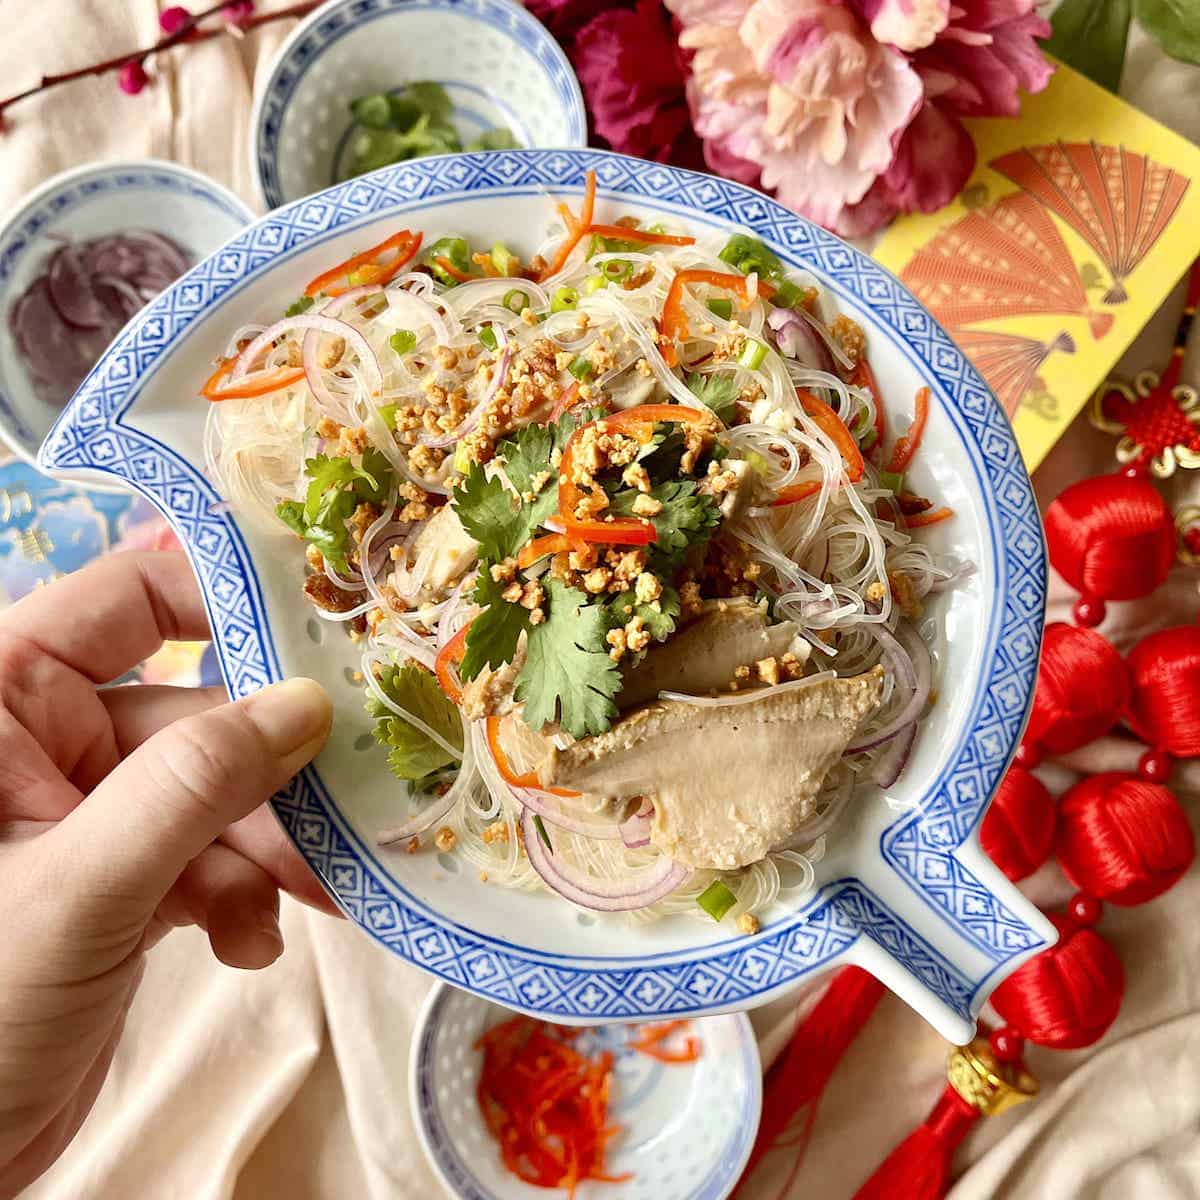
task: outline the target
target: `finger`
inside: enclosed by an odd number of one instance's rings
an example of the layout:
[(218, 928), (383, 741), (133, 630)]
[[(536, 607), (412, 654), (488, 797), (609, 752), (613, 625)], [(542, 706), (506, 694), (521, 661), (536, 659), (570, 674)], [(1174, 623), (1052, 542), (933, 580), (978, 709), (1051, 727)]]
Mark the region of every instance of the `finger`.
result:
[(192, 922), (206, 929), (214, 955), (228, 966), (249, 969), (263, 968), (274, 961), (284, 949), (279, 924), (279, 894), (275, 884), (262, 869), (228, 847), (218, 843), (208, 847), (186, 867), (172, 891)]
[(154, 653), (165, 640), (208, 640), (210, 633), (201, 595), (185, 555), (171, 551), (126, 552), (105, 556), (83, 569), (27, 596), (0, 616), (0, 634), (30, 641), (50, 655), (99, 684), (112, 680)]
[(299, 900), (329, 915), (342, 916), (341, 912), (289, 839), (269, 806), (262, 806), (229, 828), (222, 837), (222, 841), (262, 868), (278, 887)]
[(265, 801), (320, 750), (328, 735), (332, 713), (329, 697), (315, 681), (294, 678), (233, 703), (184, 718), (149, 738), (47, 836), (65, 857), (78, 878), (74, 890), (115, 901), (114, 914), (120, 906), (149, 915), (190, 861), (230, 826)]
[(205, 688), (131, 684), (102, 690), (97, 694), (108, 712), (112, 725), (119, 757), (125, 758), (157, 732), (178, 720), (207, 711), (227, 701), (228, 696), (224, 686), (218, 685)]

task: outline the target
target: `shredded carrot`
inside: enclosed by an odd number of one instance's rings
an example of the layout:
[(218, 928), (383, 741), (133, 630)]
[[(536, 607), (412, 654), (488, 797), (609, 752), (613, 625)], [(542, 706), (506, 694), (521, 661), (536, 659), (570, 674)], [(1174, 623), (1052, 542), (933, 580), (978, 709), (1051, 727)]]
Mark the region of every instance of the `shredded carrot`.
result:
[(580, 521), (574, 514), (582, 493), (580, 486), (572, 478), (572, 465), (575, 446), (585, 430), (601, 422), (606, 430), (617, 431), (636, 438), (644, 444), (651, 439), (655, 422), (710, 424), (716, 420), (710, 411), (681, 405), (649, 404), (625, 410), (578, 427), (566, 442), (559, 466), (560, 481), (558, 486), (559, 518), (567, 534), (579, 540), (600, 544), (645, 545), (657, 541), (657, 531), (649, 519), (627, 518), (612, 520)]
[(606, 1147), (620, 1128), (608, 1124), (607, 1116), (614, 1056), (608, 1050), (589, 1058), (575, 1049), (565, 1030), (519, 1015), (487, 1031), (476, 1044), (484, 1056), (475, 1096), (486, 1125), (498, 1142), (503, 1163), (516, 1177), (542, 1188), (565, 1188), (571, 1196), (583, 1181), (622, 1183), (633, 1177), (627, 1174), (614, 1175), (605, 1170)]
[(555, 421), (565, 412), (574, 406), (579, 401), (579, 383), (575, 381), (565, 389), (552, 409), (549, 419), (551, 423)]
[(461, 663), (465, 655), (467, 634), (470, 627), (469, 621), (440, 650), (435, 659), (435, 675), (444, 694), (456, 704), (461, 702), (463, 693), (461, 685), (451, 667)]
[[(362, 279), (361, 283), (384, 284), (396, 275), (404, 265), (412, 259), (420, 248), (423, 235), (406, 229), (386, 239), (374, 247), (353, 256), (315, 278), (305, 287), (305, 296), (312, 297), (322, 293), (333, 297), (350, 290), (349, 276), (356, 271), (365, 273), (370, 277)], [(378, 262), (383, 256), (394, 252), (394, 257), (386, 263)], [(344, 280), (347, 286), (335, 286)]]
[(595, 170), (589, 170), (586, 174), (585, 192), (580, 215), (577, 219), (564, 204), (558, 206), (566, 227), (566, 234), (553, 260), (542, 272), (538, 282), (544, 282), (560, 271), (571, 253), (585, 235), (587, 229), (592, 223), (595, 205), (596, 185)]
[(280, 368), (268, 371), (259, 371), (244, 377), (235, 383), (226, 385), (222, 382), (228, 377), (236, 359), (232, 358), (222, 361), (201, 389), (201, 395), (212, 402), (219, 402), (224, 400), (262, 396), (297, 383), (305, 377), (304, 368)]
[(501, 719), (497, 716), (488, 716), (485, 725), (487, 743), (502, 779), (511, 787), (543, 790), (564, 798), (573, 798), (579, 796), (579, 792), (558, 788), (543, 788), (535, 771), (518, 775), (513, 769), (500, 740), (500, 725)]
[(874, 407), (874, 425), (876, 439), (871, 448), (872, 456), (881, 455), (886, 434), (886, 422), (882, 397), (872, 370), (866, 358), (862, 356), (857, 363), (850, 377), (850, 383), (854, 386), (867, 390), (872, 396)]
[(695, 244), (695, 238), (690, 237), (651, 232), (633, 227), (602, 224), (589, 224), (584, 233), (642, 243), (678, 246), (687, 246)]
[(797, 397), (804, 411), (833, 442), (841, 454), (845, 464), (847, 477), (852, 483), (862, 479), (865, 466), (858, 444), (845, 424), (830, 407), (814, 395), (803, 389), (797, 389)]
[(490, 277), (500, 277), (500, 273), (495, 266), (492, 257), (490, 253), (476, 253), (472, 255), (472, 259), (482, 270), (485, 276)]
[(437, 266), (448, 275), (460, 282), (466, 282), (478, 277), (469, 274), (458, 269), (450, 260), (443, 256), (435, 256), (432, 261)]
[(683, 1049), (674, 1051), (668, 1050), (656, 1044), (633, 1043), (633, 1048), (640, 1052), (663, 1063), (683, 1063), (695, 1061), (700, 1057), (700, 1045), (696, 1038), (690, 1037), (685, 1041)]
[(571, 544), (570, 540), (565, 534), (551, 533), (528, 542), (517, 555), (517, 564), (518, 568), (524, 569), (546, 555), (555, 554), (569, 549)]
[[(675, 366), (679, 360), (676, 341), (688, 337), (688, 328), (686, 318), (682, 308), (684, 289), (689, 283), (700, 283), (734, 292), (739, 298), (744, 308), (751, 304), (746, 275), (695, 269), (676, 272), (663, 307), (660, 322), (660, 342), (664, 359), (668, 366)], [(760, 282), (760, 293), (767, 294)]]
[(944, 507), (934, 510), (915, 514), (906, 518), (906, 524), (909, 529), (927, 527), (947, 520), (955, 515), (952, 509)]
[[(797, 389), (797, 397), (803, 409), (832, 441), (842, 455), (848, 480), (853, 483), (862, 480), (865, 468), (864, 459), (857, 443), (845, 424), (829, 406), (811, 393), (803, 389)], [(771, 507), (781, 507), (796, 503), (819, 492), (823, 486), (819, 481), (809, 480), (791, 484), (779, 490)]]
[(914, 417), (908, 431), (897, 440), (886, 469), (896, 474), (901, 474), (908, 468), (920, 445), (928, 418), (930, 395), (928, 387), (921, 387), (916, 394)]

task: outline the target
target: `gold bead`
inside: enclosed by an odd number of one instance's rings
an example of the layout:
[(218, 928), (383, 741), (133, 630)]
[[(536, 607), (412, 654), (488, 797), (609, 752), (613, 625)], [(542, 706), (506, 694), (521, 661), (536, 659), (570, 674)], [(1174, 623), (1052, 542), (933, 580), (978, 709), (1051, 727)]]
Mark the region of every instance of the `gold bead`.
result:
[(953, 1048), (947, 1063), (947, 1077), (956, 1092), (985, 1116), (997, 1115), (1037, 1094), (1039, 1083), (1021, 1064), (998, 1063), (988, 1040), (983, 1037), (978, 1037), (968, 1045)]

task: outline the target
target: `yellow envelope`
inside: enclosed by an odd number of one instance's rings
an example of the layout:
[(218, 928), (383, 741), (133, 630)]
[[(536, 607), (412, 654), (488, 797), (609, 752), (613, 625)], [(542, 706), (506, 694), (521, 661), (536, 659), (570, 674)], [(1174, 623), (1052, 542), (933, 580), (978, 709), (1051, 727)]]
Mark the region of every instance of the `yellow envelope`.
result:
[(965, 121), (978, 149), (977, 168), (959, 198), (935, 214), (900, 217), (883, 236), (873, 254), (899, 277), (943, 324), (987, 380), (1010, 417), (1028, 469), (1036, 467), (1200, 252), (1200, 149), (1061, 63), (1047, 89), (1024, 99), (1020, 118)]

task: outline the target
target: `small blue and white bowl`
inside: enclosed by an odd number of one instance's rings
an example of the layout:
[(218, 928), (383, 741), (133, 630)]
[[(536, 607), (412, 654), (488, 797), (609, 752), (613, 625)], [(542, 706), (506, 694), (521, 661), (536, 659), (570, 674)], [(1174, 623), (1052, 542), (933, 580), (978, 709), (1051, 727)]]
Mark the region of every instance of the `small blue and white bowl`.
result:
[(586, 145), (586, 112), (577, 80), (562, 49), (544, 27), (520, 5), (509, 0), (331, 0), (298, 25), (279, 50), (265, 86), (257, 93), (251, 120), (251, 170), (268, 210), (319, 191), (345, 178), (349, 139), (354, 127), (349, 108), (351, 100), (367, 94), (394, 92), (417, 80), (441, 83), (454, 103), (453, 121), (465, 141), (493, 127), (505, 127), (524, 148), (568, 148)]
[[(700, 1057), (692, 1063), (664, 1064), (630, 1048), (637, 1026), (613, 1025), (585, 1028), (574, 1045), (584, 1054), (608, 1050), (614, 1057), (610, 1118), (624, 1129), (606, 1156), (606, 1168), (612, 1175), (632, 1174), (624, 1183), (581, 1184), (577, 1193), (580, 1200), (722, 1200), (733, 1190), (749, 1157), (758, 1126), (762, 1100), (761, 1067), (756, 1041), (748, 1018), (741, 1014), (695, 1019), (686, 1033), (700, 1042)], [(475, 1090), (483, 1057), (475, 1044), (487, 1029), (513, 1016), (512, 1012), (450, 986), (438, 985), (431, 993), (417, 1022), (410, 1059), (410, 1105), (427, 1158), (449, 1193), (464, 1200), (541, 1200), (547, 1193), (514, 1177), (503, 1165), (497, 1145), (480, 1115)]]
[(253, 220), (253, 213), (235, 194), (202, 174), (171, 162), (139, 160), (88, 165), (55, 175), (27, 196), (0, 227), (0, 439), (19, 456), (35, 466), (37, 450), (61, 411), (38, 394), (28, 374), (7, 319), (10, 306), (43, 271), (52, 252), (66, 239), (78, 242), (137, 229), (151, 230), (172, 239), (195, 265)]

